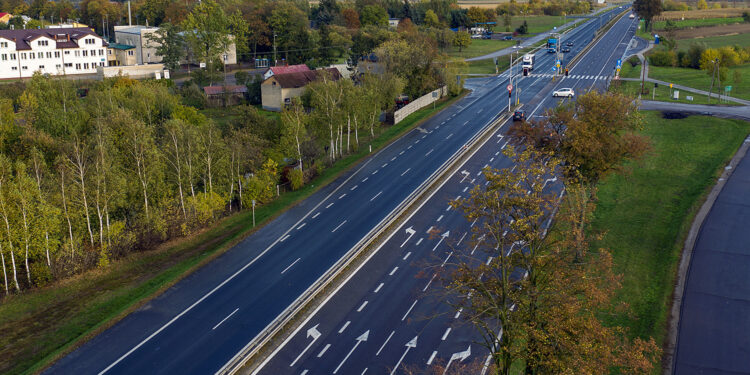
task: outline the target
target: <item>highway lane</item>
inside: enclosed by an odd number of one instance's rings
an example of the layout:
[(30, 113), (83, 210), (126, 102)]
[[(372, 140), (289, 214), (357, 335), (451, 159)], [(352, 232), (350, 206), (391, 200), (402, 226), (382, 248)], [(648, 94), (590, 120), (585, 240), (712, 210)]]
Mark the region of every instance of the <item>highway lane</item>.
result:
[[(52, 366), (47, 373), (130, 373), (134, 372), (197, 373), (212, 372), (219, 368), (271, 321), (451, 155), (503, 109), (505, 89), (508, 77), (498, 77), (424, 124), (421, 131), (413, 131), (372, 157), (367, 163), (293, 208), (216, 260), (190, 276)], [(545, 82), (538, 80), (526, 83), (530, 92)]]
[[(475, 333), (460, 320), (460, 316), (443, 303), (439, 295), (429, 294), (438, 289), (437, 281), (430, 279), (431, 272), (424, 272), (425, 266), (438, 267), (450, 264), (453, 247), (466, 246), (467, 234), (472, 224), (465, 221), (460, 213), (448, 208), (448, 201), (464, 194), (475, 184), (484, 182), (479, 172), (486, 165), (499, 168), (508, 167), (511, 163), (500, 152), (506, 144), (502, 133), (507, 129), (507, 123), (463, 166), (455, 171), (450, 179), (416, 212), (409, 218), (364, 266), (303, 324), (300, 328), (264, 365), (259, 374), (306, 374), (337, 373), (355, 374), (364, 373), (389, 373), (398, 364), (423, 368), (426, 364), (447, 363), (454, 353), (463, 352), (471, 345), (472, 358), (483, 362), (486, 351), (475, 343)], [(625, 51), (627, 43), (615, 43), (631, 32), (631, 21), (626, 18), (616, 24), (589, 53), (574, 70), (589, 75), (603, 71)], [(550, 99), (548, 90), (540, 102), (530, 101), (537, 108), (528, 114), (533, 115), (556, 103), (558, 99)], [(427, 236), (427, 231), (437, 229), (450, 234), (447, 238)], [(573, 83), (590, 85), (593, 80), (572, 78)], [(307, 331), (313, 327), (318, 335), (308, 335)], [(525, 77), (522, 82), (544, 77)], [(554, 87), (556, 83), (550, 83), (546, 89)], [(416, 336), (416, 346), (410, 345)], [(468, 178), (462, 171), (469, 172)]]

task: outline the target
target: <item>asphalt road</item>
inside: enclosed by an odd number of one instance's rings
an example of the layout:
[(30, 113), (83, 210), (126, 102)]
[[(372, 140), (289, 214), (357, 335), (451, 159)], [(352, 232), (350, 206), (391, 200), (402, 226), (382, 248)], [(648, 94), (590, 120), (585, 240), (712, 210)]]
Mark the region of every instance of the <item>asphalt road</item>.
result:
[[(476, 223), (467, 223), (462, 214), (447, 206), (450, 200), (466, 196), (471, 188), (485, 183), (480, 171), (486, 166), (502, 168), (511, 166), (511, 162), (501, 154), (507, 143), (504, 134), (508, 127), (507, 122), (463, 165), (454, 170), (450, 178), (416, 211), (409, 217), (363, 266), (308, 318), (300, 328), (263, 363), (257, 374), (376, 374), (401, 373), (405, 367), (420, 369), (432, 364), (447, 364), (455, 354), (471, 352), (465, 360), (484, 363), (488, 353), (477, 341), (476, 331), (461, 320), (461, 312), (454, 312), (445, 302), (433, 269), (450, 266), (457, 249), (475, 250), (469, 229)], [(571, 70), (571, 74), (580, 75), (552, 83), (542, 72), (523, 78), (519, 83), (544, 81), (542, 90), (526, 90), (527, 113), (534, 117), (561, 100), (549, 97), (553, 88), (573, 87), (580, 91), (606, 87), (606, 79), (585, 77), (599, 77), (614, 68), (616, 60), (623, 55), (634, 32), (634, 21), (624, 18)], [(583, 46), (576, 38), (586, 38), (585, 32), (570, 37), (577, 49)], [(561, 189), (555, 178), (549, 178), (549, 189)], [(486, 259), (479, 249), (475, 256)], [(429, 235), (437, 229), (441, 235)], [(471, 83), (483, 85), (485, 80)]]

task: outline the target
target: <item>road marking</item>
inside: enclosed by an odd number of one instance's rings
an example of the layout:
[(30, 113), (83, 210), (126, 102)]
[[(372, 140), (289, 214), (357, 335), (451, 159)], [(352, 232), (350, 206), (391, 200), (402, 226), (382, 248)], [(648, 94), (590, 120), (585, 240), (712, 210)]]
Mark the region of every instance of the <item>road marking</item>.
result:
[(423, 292), (427, 290), (433, 280), (435, 279), (436, 275), (435, 273), (433, 276), (423, 289)]
[(489, 265), (491, 262), (493, 258), (492, 256), (489, 256), (488, 261), (487, 259), (486, 265)]
[(240, 309), (238, 308), (236, 308), (236, 309), (222, 320), (211, 329), (214, 330), (218, 327), (230, 317), (234, 314)]
[(460, 244), (467, 234), (469, 232), (465, 232), (460, 239), (457, 244), (457, 246), (460, 245)]
[(405, 151), (401, 151), (399, 154), (399, 155), (403, 155)]
[(467, 125), (469, 121), (467, 119), (467, 121), (463, 123), (463, 126)]
[(437, 222), (440, 222), (442, 219), (444, 215), (440, 215), (438, 219), (437, 218)]
[(422, 139), (426, 138), (428, 136), (426, 134), (422, 136)]
[(467, 186), (463, 189), (462, 193), (463, 191), (464, 193), (468, 190), (469, 186)]
[(445, 139), (447, 140), (452, 137), (453, 133), (452, 133), (448, 135)]
[(288, 234), (286, 235), (279, 240), (279, 242), (283, 242), (291, 236)]
[(365, 177), (362, 181), (363, 183), (367, 181), (369, 179), (369, 175), (368, 177)]
[(301, 225), (297, 227), (297, 230), (299, 230), (303, 228), (305, 225), (306, 227), (306, 223), (302, 223)]
[(495, 153), (495, 156), (498, 156), (500, 152), (499, 151)]
[(350, 190), (351, 191), (355, 190), (358, 186), (359, 185), (357, 185), (353, 186)]
[(382, 192), (381, 190), (379, 193), (378, 193), (370, 199), (371, 202), (377, 198)]
[(418, 140), (415, 140), (414, 144), (416, 144), (420, 142), (419, 138)]
[(396, 331), (392, 331), (385, 341), (384, 342), (379, 349), (376, 354), (377, 357), (383, 349), (391, 338), (395, 332)]
[(335, 232), (343, 225), (348, 221), (346, 220), (345, 220), (335, 228), (332, 231), (332, 233)]
[(452, 328), (448, 327), (441, 339), (441, 341), (445, 341), (451, 330), (451, 329)]
[(410, 171), (410, 168), (406, 168), (408, 169), (404, 171), (401, 175), (402, 176), (403, 176)]
[(483, 171), (481, 170), (479, 170), (476, 175), (478, 176), (482, 174)]
[(384, 283), (380, 283), (378, 287), (375, 289), (373, 293), (378, 293), (380, 289), (384, 286)]
[(346, 196), (346, 193), (342, 194), (338, 199), (342, 199), (343, 198)]
[(413, 145), (409, 145), (407, 148), (407, 150), (412, 148)]
[(389, 274), (389, 276), (391, 276), (397, 271), (399, 267), (397, 265)]
[(330, 206), (334, 205), (334, 202), (332, 202), (326, 206), (326, 209), (332, 207)]
[(383, 164), (381, 168), (385, 168), (388, 164), (387, 162)]
[(460, 308), (456, 313), (454, 317), (454, 319), (458, 319), (463, 309), (464, 308)]
[(431, 234), (431, 232), (434, 227), (432, 225), (431, 228), (430, 226), (426, 232), (426, 234)]
[(320, 215), (320, 212), (317, 213), (313, 216), (312, 217), (313, 219)]
[(368, 368), (365, 368), (360, 375), (363, 375), (367, 372)]
[(347, 321), (341, 328), (338, 332), (340, 334), (344, 332), (344, 331), (348, 326), (351, 322), (352, 321)]
[(507, 142), (500, 148), (504, 150), (508, 144), (509, 141), (505, 141)]
[(420, 238), (416, 243), (416, 245), (419, 245), (423, 240), (423, 238)]
[(283, 274), (288, 270), (302, 258), (298, 258), (293, 262), (286, 268), (280, 273)]
[(357, 312), (361, 312), (366, 306), (368, 303), (368, 301), (364, 301), (361, 306), (357, 309)]
[(374, 175), (378, 173), (379, 171), (380, 170), (376, 170), (372, 172), (372, 175)]
[(475, 220), (471, 223), (470, 227), (473, 227), (478, 219), (473, 219)]
[(493, 162), (494, 161), (494, 157), (493, 157), (488, 161)]
[(450, 204), (449, 207), (448, 205), (445, 211), (449, 211), (451, 208)]
[(391, 162), (395, 160), (397, 157), (398, 156), (394, 156), (394, 157), (390, 159)]
[(433, 152), (435, 150), (433, 149), (432, 149), (426, 153), (425, 156), (427, 156)]
[(300, 375), (305, 375), (307, 374), (309, 370), (305, 369)]
[(477, 112), (477, 114), (481, 113), (483, 110), (483, 108), (480, 108)]
[(317, 356), (317, 358), (321, 358), (329, 348), (330, 348), (331, 344), (326, 344), (326, 346), (321, 350)]
[(426, 363), (427, 365), (431, 365), (431, 364), (435, 357), (437, 353), (437, 351), (433, 351), (433, 352)]
[(411, 252), (408, 252), (403, 258), (403, 260), (405, 260), (410, 256)]
[(452, 255), (453, 253), (453, 251), (451, 251), (448, 255), (444, 261), (441, 265), (442, 268), (447, 262)]
[(418, 300), (415, 300), (411, 306), (404, 315), (401, 320), (402, 321), (404, 321), (408, 315), (412, 310), (416, 304)]

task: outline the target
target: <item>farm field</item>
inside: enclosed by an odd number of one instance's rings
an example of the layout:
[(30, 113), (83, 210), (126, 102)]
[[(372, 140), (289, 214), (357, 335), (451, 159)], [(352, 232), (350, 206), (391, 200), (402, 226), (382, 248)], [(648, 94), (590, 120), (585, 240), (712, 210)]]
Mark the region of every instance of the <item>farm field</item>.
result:
[(707, 37), (702, 37), (687, 39), (681, 39), (677, 41), (677, 49), (680, 50), (686, 51), (692, 43), (703, 43), (710, 48), (716, 48), (724, 46), (731, 46), (738, 45), (742, 47), (750, 46), (750, 34), (738, 34), (734, 35), (730, 35)]
[(702, 37), (707, 37), (731, 35), (742, 34), (750, 34), (750, 23), (741, 23), (739, 24), (723, 25), (717, 26), (697, 28), (683, 29), (675, 31), (674, 34), (675, 39), (688, 39)]
[(743, 12), (748, 11), (748, 7), (741, 8), (736, 8), (708, 9), (702, 10), (674, 11), (666, 11), (661, 13), (654, 21), (660, 21), (670, 19), (670, 20), (695, 19), (721, 18), (730, 17), (741, 17)]
[[(704, 27), (720, 25), (735, 24), (744, 22), (743, 17), (723, 17), (721, 18), (690, 19), (680, 20), (674, 20), (675, 26), (678, 28)], [(664, 30), (668, 21), (658, 21), (654, 23), (654, 30)]]

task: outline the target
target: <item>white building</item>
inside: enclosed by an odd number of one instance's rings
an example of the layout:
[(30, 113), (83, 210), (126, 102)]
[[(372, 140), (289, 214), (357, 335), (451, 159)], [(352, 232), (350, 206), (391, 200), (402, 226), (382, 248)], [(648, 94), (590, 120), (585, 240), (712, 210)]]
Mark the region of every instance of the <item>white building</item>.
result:
[(115, 42), (119, 44), (135, 47), (136, 64), (158, 63), (162, 62), (162, 57), (156, 54), (156, 48), (158, 45), (149, 39), (150, 35), (159, 30), (159, 28), (139, 25), (134, 25), (130, 26), (114, 26), (115, 38)]
[(53, 75), (88, 74), (95, 74), (99, 66), (107, 66), (106, 42), (89, 28), (61, 28), (58, 29), (0, 30), (0, 79), (21, 78), (31, 77), (36, 72)]

